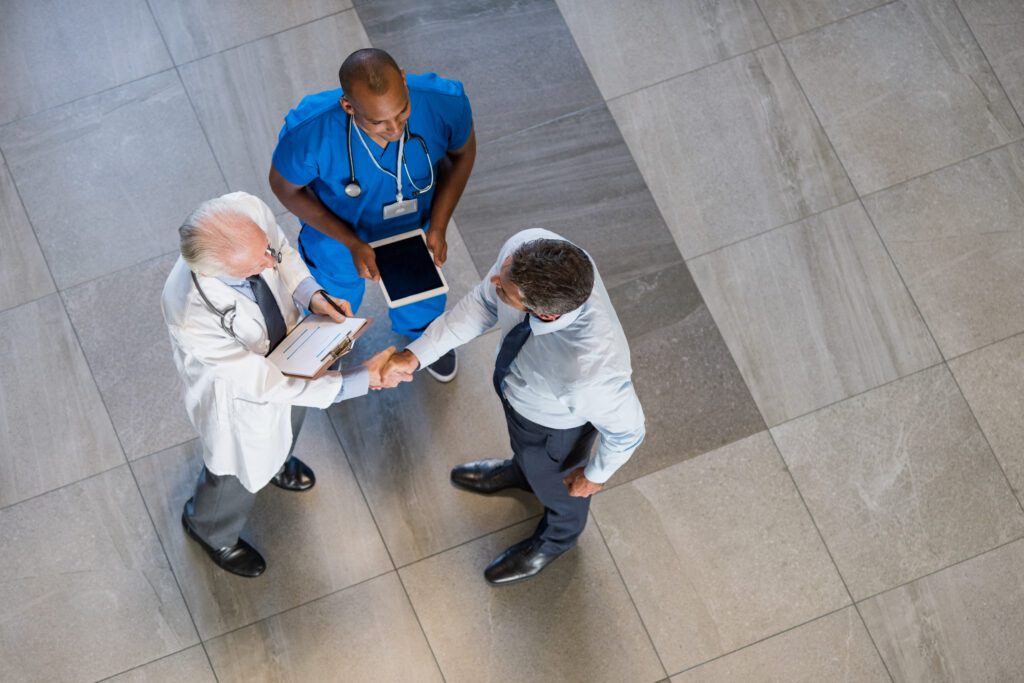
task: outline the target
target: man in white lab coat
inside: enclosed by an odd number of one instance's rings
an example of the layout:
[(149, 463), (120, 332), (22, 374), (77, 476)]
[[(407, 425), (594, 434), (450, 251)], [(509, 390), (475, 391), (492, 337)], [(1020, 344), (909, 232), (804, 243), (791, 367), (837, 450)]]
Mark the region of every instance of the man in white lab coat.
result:
[(370, 387), (381, 387), (380, 367), (394, 349), (380, 353), (361, 366), (341, 372), (330, 371), (314, 382), (284, 376), (266, 357), (300, 319), (304, 308), (340, 321), (352, 312), (347, 302), (329, 297), (318, 285), (277, 224), (271, 209), (257, 197), (237, 191), (202, 203), (179, 228), (181, 253), (164, 287), (161, 306), (170, 336), (175, 364), (183, 380), (186, 411), (202, 442), (204, 465), (193, 496), (185, 505), (182, 521), (186, 532), (226, 571), (251, 578), (263, 573), (267, 564), (258, 551), (239, 537), (260, 489), (269, 483), (290, 491), (306, 491), (316, 483), (312, 470), (291, 454), (307, 407), (325, 408), (335, 402), (365, 394)]

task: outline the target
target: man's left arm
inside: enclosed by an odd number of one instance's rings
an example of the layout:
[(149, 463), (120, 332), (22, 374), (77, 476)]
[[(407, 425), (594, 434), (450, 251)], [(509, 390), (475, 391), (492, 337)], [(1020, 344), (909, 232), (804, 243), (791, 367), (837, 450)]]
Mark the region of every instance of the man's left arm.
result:
[(632, 455), (645, 438), (645, 420), (643, 411), (629, 376), (598, 383), (589, 383), (575, 391), (573, 412), (587, 419), (600, 433), (600, 444), (585, 466), (578, 468), (565, 477), (564, 481), (572, 496), (587, 497), (600, 490), (604, 484)]
[(444, 158), (438, 164), (436, 184), (431, 211), (430, 225), (426, 234), (427, 244), (434, 256), (435, 262), (439, 267), (446, 261), (447, 249), (446, 233), (449, 221), (469, 179), (476, 158), (476, 144), (475, 131), (471, 129), (468, 139), (462, 147), (456, 150), (449, 150)]

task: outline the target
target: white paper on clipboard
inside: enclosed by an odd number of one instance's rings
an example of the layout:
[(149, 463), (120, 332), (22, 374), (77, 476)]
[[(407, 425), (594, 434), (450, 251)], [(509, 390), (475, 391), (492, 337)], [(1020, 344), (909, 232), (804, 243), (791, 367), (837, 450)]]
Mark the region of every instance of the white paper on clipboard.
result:
[(326, 316), (311, 314), (301, 321), (275, 349), (267, 358), (285, 374), (300, 377), (313, 378), (324, 368), (325, 364), (329, 364), (349, 350), (363, 328), (368, 323), (367, 319), (350, 317), (338, 324)]

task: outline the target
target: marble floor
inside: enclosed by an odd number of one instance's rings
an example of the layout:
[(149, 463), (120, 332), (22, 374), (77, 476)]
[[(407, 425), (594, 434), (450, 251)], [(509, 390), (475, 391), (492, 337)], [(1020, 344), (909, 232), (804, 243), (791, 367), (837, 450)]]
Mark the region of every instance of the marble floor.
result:
[[(0, 681), (611, 681), (1024, 681), (1024, 2), (1013, 0), (66, 0), (4, 0), (0, 13)], [(462, 460), (507, 455), (507, 434), (489, 380), (495, 337), (489, 334), (463, 350), (459, 378), (445, 387), (428, 378), (309, 416), (297, 450), (319, 475), (310, 494), (262, 491), (246, 534), (270, 561), (264, 577), (246, 581), (218, 571), (183, 533), (177, 520), (202, 459), (184, 410), (158, 301), (176, 254), (176, 226), (195, 203), (230, 190), (247, 189), (271, 203), (291, 236), (298, 226), (271, 194), (265, 176), (283, 114), (306, 93), (335, 86), (337, 67), (349, 51), (370, 45), (387, 49), (410, 72), (432, 71), (464, 81), (473, 105), (480, 148), (474, 174), (455, 214), (446, 270), (456, 297), (486, 272), (504, 239), (525, 226), (548, 226), (587, 248), (598, 262), (631, 344), (635, 382), (648, 418), (649, 439), (595, 500), (580, 545), (532, 582), (494, 590), (481, 577), (489, 558), (530, 531), (540, 508), (528, 495), (479, 498), (450, 487), (447, 470)], [(360, 352), (401, 340), (375, 328)], [(370, 295), (361, 313), (383, 315), (381, 297)]]

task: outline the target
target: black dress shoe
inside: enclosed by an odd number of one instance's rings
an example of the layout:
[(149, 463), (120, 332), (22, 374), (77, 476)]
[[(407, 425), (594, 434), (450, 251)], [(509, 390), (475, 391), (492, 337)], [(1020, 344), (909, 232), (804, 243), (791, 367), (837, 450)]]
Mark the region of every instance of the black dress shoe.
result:
[(525, 580), (530, 578), (541, 572), (545, 567), (564, 553), (544, 553), (539, 550), (542, 543), (539, 539), (530, 538), (509, 547), (490, 563), (484, 573), (486, 580), (493, 585), (506, 585)]
[(304, 463), (294, 456), (290, 456), (279, 473), (270, 482), (280, 488), (290, 491), (305, 491), (311, 489), (316, 481), (313, 471)]
[(186, 515), (183, 511), (181, 521), (187, 535), (198, 543), (216, 564), (223, 569), (236, 575), (248, 578), (258, 577), (266, 570), (266, 562), (259, 552), (241, 538), (233, 545), (218, 549), (210, 546), (197, 534), (193, 531), (187, 521)]
[(489, 494), (510, 488), (518, 488), (522, 490), (532, 492), (528, 484), (523, 480), (510, 460), (487, 459), (459, 465), (451, 470), (451, 481), (457, 486), (478, 493)]

